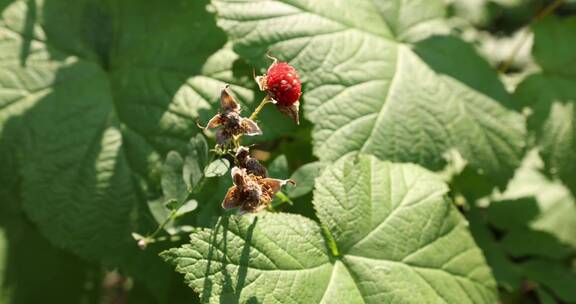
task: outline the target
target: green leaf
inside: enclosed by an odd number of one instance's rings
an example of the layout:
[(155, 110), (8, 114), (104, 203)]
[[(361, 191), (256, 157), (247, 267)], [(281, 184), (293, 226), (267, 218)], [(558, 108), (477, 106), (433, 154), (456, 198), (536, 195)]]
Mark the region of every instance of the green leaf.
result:
[(545, 72), (550, 73), (565, 75), (569, 77), (576, 77), (576, 54), (573, 52), (576, 45), (576, 18), (572, 17), (571, 18), (561, 19), (557, 17), (549, 17), (539, 22), (535, 23), (534, 28), (534, 39), (533, 54), (535, 59)]
[(228, 83), (241, 101), (252, 100), (253, 92), (240, 86), (238, 80), (233, 81), (233, 67), (238, 58), (225, 43), (225, 35), (216, 26), (205, 9), (206, 1), (153, 3), (142, 4), (137, 1), (123, 1), (111, 8), (104, 2), (87, 0), (61, 1), (16, 1), (6, 5), (0, 19), (0, 34), (2, 70), (0, 74), (0, 137), (20, 138), (17, 146), (25, 211), (53, 243), (91, 260), (98, 259), (115, 266), (133, 258), (135, 245), (129, 234), (136, 229), (140, 232), (150, 229), (144, 224), (147, 214), (136, 224), (134, 219), (145, 204), (135, 178), (147, 178), (154, 165), (148, 161), (162, 158), (171, 149), (183, 150), (190, 137), (199, 131), (195, 122), (196, 118), (206, 119), (216, 112), (220, 90)]
[(178, 152), (174, 151), (170, 151), (167, 155), (166, 159), (162, 168), (161, 185), (166, 200), (174, 200), (178, 202), (184, 202), (188, 195), (189, 194), (187, 186), (184, 181), (183, 176), (183, 169), (184, 163), (182, 158)]
[(70, 251), (87, 260), (101, 262), (110, 268), (117, 268), (143, 282), (159, 303), (172, 291), (171, 269), (156, 256), (154, 247), (140, 251), (131, 236), (132, 231), (146, 235), (155, 229), (145, 200), (157, 197), (161, 164), (167, 152), (173, 150), (184, 151), (189, 138), (199, 132), (195, 119), (206, 120), (217, 111), (220, 92), (227, 82), (243, 105), (254, 98), (252, 90), (243, 87), (242, 77), (233, 77), (238, 56), (226, 44), (226, 38), (206, 9), (207, 0), (188, 2), (173, 0), (162, 2), (71, 0), (57, 1), (4, 1), (0, 15), (0, 59), (2, 67), (0, 74), (0, 141), (4, 149), (5, 139), (13, 139), (11, 155), (18, 155), (16, 161), (0, 164), (0, 168), (16, 168), (19, 176), (24, 210), (42, 233), (56, 246)]
[(487, 218), (490, 224), (502, 230), (511, 230), (526, 227), (529, 223), (532, 220), (538, 216), (540, 212), (537, 201), (532, 197), (525, 197), (515, 200), (504, 200), (492, 202), (487, 209)]
[(0, 185), (0, 251), (0, 303), (13, 304), (43, 303), (82, 304), (101, 303), (100, 296), (101, 270), (99, 265), (91, 264), (71, 254), (52, 245), (24, 215), (19, 208), (19, 200), (16, 195)]
[(351, 1), (277, 0), (271, 1), (243, 0), (212, 0), (218, 11), (219, 24), (231, 37), (236, 51), (243, 57), (256, 62), (268, 51), (292, 64), (299, 70), (305, 85), (303, 106), (307, 118), (315, 124), (313, 133), (315, 154), (322, 160), (333, 161), (349, 153), (369, 153), (388, 160), (417, 163), (436, 170), (445, 164), (443, 155), (452, 148), (458, 150), (473, 168), (503, 184), (519, 164), (523, 153), (525, 128), (523, 116), (511, 109), (510, 97), (499, 80), (495, 71), (476, 54), (472, 46), (450, 37), (428, 37), (433, 33), (443, 32), (444, 4), (442, 0), (384, 1)]
[(268, 171), (269, 176), (279, 179), (285, 179), (289, 177), (289, 172), (288, 161), (285, 155), (281, 155), (277, 157), (269, 164), (269, 165), (267, 169)]
[(195, 210), (198, 206), (198, 202), (195, 200), (187, 200), (183, 205), (178, 208), (176, 215), (178, 217), (182, 216), (186, 214)]
[(537, 288), (536, 291), (536, 293), (541, 304), (556, 304), (558, 303), (551, 294), (546, 291), (545, 289), (541, 288)]
[(208, 145), (205, 138), (202, 134), (198, 134), (194, 137), (192, 137), (187, 147), (188, 154), (186, 155), (184, 160), (183, 177), (186, 184), (189, 189), (197, 190), (196, 188), (203, 177), (204, 173), (203, 174), (204, 169), (207, 164), (208, 160)]
[(294, 172), (290, 178), (296, 182), (296, 187), (289, 188), (288, 194), (290, 198), (296, 198), (304, 195), (312, 191), (315, 183), (315, 179), (322, 173), (327, 164), (322, 162), (317, 161), (303, 165)]
[(209, 164), (208, 165), (205, 169), (204, 172), (205, 176), (209, 178), (222, 176), (226, 174), (230, 168), (230, 163), (227, 159), (223, 158), (218, 158), (220, 159), (215, 160)]
[(576, 253), (576, 250), (558, 241), (558, 239), (552, 234), (542, 231), (527, 229), (519, 229), (508, 232), (500, 242), (508, 254), (513, 257), (519, 257), (534, 256), (553, 259), (564, 259)]
[(470, 230), (475, 240), (485, 256), (488, 264), (492, 268), (494, 276), (499, 286), (503, 287), (506, 291), (512, 291), (517, 290), (521, 286), (523, 275), (519, 266), (515, 264), (507, 257), (506, 253), (499, 242), (497, 242), (484, 219), (478, 211), (478, 209), (473, 209), (467, 213), (467, 217), (470, 222)]
[[(466, 222), (445, 196), (447, 188), (439, 177), (417, 166), (382, 162), (371, 156), (346, 157), (328, 168), (319, 179), (314, 195), (314, 204), (321, 222), (326, 228), (324, 234), (318, 223), (297, 215), (264, 213), (257, 215), (224, 217), (214, 229), (199, 229), (191, 234), (191, 243), (162, 253), (164, 259), (176, 266), (176, 270), (184, 274), (187, 283), (200, 293), (203, 301), (213, 303), (275, 302), (281, 301), (315, 303), (374, 303), (407, 302), (490, 303), (496, 300), (495, 284), (483, 257), (466, 228)], [(328, 242), (333, 246), (329, 253)]]
[(576, 78), (576, 55), (573, 50), (576, 46), (576, 18), (572, 17), (564, 20), (549, 18), (537, 24), (534, 29), (535, 33), (533, 55), (542, 68), (542, 73), (531, 76), (521, 83), (515, 92), (515, 96), (518, 101), (531, 109), (531, 115), (529, 119), (529, 130), (536, 135), (537, 143), (542, 157), (545, 163), (548, 174), (558, 177), (576, 194), (576, 181), (573, 177), (576, 173), (576, 113), (575, 109), (576, 97), (576, 89), (574, 85)]
[[(531, 228), (531, 230), (553, 236), (557, 242), (562, 243), (554, 246), (568, 245), (576, 251), (576, 202), (568, 189), (558, 182), (549, 179), (540, 172), (543, 168), (542, 162), (536, 151), (531, 151), (527, 156), (521, 167), (510, 182), (505, 192), (497, 196), (488, 209), (487, 217), (490, 222), (498, 227), (508, 230)], [(541, 248), (535, 243), (530, 242), (521, 245), (523, 247), (536, 246), (530, 251), (546, 251), (548, 248)], [(504, 218), (509, 218), (507, 226), (503, 222)], [(494, 209), (498, 209), (498, 214), (495, 214)], [(549, 254), (556, 254), (551, 249)]]
[(576, 294), (574, 291), (574, 286), (576, 286), (576, 273), (572, 271), (567, 267), (560, 264), (545, 260), (531, 260), (522, 265), (527, 276), (531, 279), (545, 286), (549, 289), (562, 300), (568, 302), (576, 302)]

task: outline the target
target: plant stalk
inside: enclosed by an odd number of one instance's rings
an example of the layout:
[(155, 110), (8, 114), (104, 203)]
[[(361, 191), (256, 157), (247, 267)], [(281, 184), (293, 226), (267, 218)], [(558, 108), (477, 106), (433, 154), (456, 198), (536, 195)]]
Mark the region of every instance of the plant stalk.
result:
[[(266, 105), (271, 102), (270, 98), (267, 94), (254, 111), (249, 117), (249, 119), (254, 121), (257, 117), (264, 107)], [(237, 149), (240, 147), (240, 142), (243, 135), (244, 134), (240, 134), (240, 135), (234, 137), (233, 140), (234, 147)]]

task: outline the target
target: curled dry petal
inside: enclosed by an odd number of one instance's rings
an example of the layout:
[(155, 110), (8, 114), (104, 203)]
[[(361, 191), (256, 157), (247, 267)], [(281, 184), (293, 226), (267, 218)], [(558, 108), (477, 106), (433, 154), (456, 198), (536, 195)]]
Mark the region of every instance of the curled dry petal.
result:
[(220, 99), (221, 103), (221, 108), (224, 113), (229, 112), (240, 112), (240, 106), (229, 92), (228, 87), (228, 85), (222, 90)]
[(219, 127), (221, 128), (216, 134), (216, 140), (219, 145), (224, 145), (233, 137), (243, 134), (249, 136), (261, 135), (262, 132), (258, 125), (251, 119), (242, 117), (240, 114), (240, 106), (229, 93), (227, 88), (222, 90), (221, 99), (221, 107), (220, 112), (215, 115), (207, 124), (206, 128), (215, 128)]
[(262, 135), (262, 132), (257, 123), (252, 120), (248, 118), (242, 118), (241, 123), (240, 123), (243, 130), (243, 134), (249, 136), (253, 136)]
[(246, 175), (246, 170), (238, 167), (233, 167), (231, 171), (231, 174), (234, 185), (237, 186), (242, 187), (244, 183), (244, 180), (247, 174)]
[(224, 119), (223, 114), (218, 113), (218, 114), (211, 118), (207, 124), (205, 128), (211, 129), (209, 128), (215, 128), (222, 125), (224, 123)]
[(292, 179), (285, 180), (270, 178), (265, 178), (260, 181), (260, 182), (263, 186), (267, 188), (270, 193), (275, 194), (282, 189), (281, 188), (281, 187), (289, 183), (293, 185), (296, 185), (295, 181), (291, 180)]
[(268, 90), (267, 83), (267, 79), (266, 75), (262, 75), (264, 76), (255, 76), (254, 78), (259, 87), (260, 91), (266, 91)]

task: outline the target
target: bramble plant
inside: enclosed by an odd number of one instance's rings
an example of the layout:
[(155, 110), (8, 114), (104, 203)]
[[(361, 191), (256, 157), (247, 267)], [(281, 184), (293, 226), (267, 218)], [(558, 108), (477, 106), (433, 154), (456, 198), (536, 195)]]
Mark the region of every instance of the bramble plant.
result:
[(0, 0), (0, 304), (60, 303), (65, 304), (318, 303), (480, 303), (527, 304), (576, 303), (576, 1), (569, 0), (167, 0)]

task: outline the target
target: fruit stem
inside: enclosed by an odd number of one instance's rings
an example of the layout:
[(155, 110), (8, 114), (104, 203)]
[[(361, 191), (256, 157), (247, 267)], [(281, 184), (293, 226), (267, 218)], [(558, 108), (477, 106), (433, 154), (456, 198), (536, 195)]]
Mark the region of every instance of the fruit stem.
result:
[(266, 96), (261, 102), (258, 106), (250, 116), (249, 119), (254, 120), (255, 120), (257, 116), (261, 111), (266, 104), (270, 103), (270, 98), (267, 94)]
[(294, 204), (293, 202), (287, 195), (280, 191), (276, 193), (276, 197), (279, 199), (276, 203), (272, 204), (268, 207), (269, 211), (274, 212), (278, 209), (277, 208), (286, 203), (290, 204), (288, 205), (292, 205)]
[[(249, 117), (250, 120), (255, 121), (255, 120), (266, 104), (271, 103), (271, 99), (267, 94), (254, 111)], [(234, 148), (237, 150), (240, 146), (240, 142), (243, 135), (241, 134), (236, 136), (233, 139)]]
[[(207, 177), (203, 173), (196, 185), (193, 185), (188, 191), (188, 195), (184, 201), (178, 203), (178, 206), (171, 211), (168, 216), (156, 229), (153, 233), (145, 237), (144, 240), (147, 244), (155, 242), (161, 240), (155, 238), (168, 224), (178, 218), (178, 211), (190, 197), (190, 195), (196, 193), (201, 189), (202, 189)], [(210, 164), (216, 158), (213, 153), (207, 163)]]

